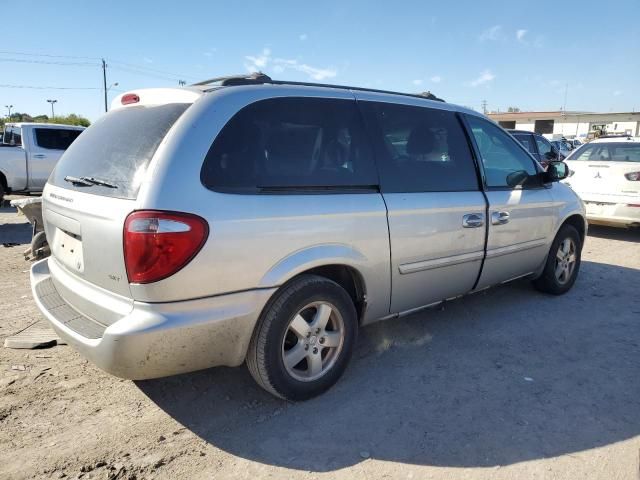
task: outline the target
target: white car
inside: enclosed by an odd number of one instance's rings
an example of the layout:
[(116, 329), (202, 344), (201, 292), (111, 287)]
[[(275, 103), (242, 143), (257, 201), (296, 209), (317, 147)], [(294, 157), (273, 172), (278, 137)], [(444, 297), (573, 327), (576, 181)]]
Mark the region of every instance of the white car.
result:
[(576, 149), (566, 160), (571, 172), (565, 183), (569, 184), (585, 203), (588, 222), (595, 224), (624, 227), (640, 227), (640, 137), (616, 137), (597, 139)]
[(36, 193), (41, 192), (51, 172), (64, 152), (85, 128), (80, 126), (39, 123), (9, 123), (5, 125), (0, 151), (0, 205), (5, 194), (14, 193)]

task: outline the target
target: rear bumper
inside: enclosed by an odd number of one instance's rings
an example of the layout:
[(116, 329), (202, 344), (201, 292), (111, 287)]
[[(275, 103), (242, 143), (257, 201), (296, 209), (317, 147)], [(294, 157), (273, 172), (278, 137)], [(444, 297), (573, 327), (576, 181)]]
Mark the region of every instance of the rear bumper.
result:
[[(585, 200), (586, 214), (589, 223), (604, 225), (627, 227), (630, 226), (640, 226), (640, 207), (634, 207), (628, 206), (628, 203), (596, 202)], [(636, 204), (640, 204), (640, 200), (635, 200)]]
[(254, 327), (263, 308), (275, 289), (255, 290), (200, 299), (168, 303), (149, 303), (135, 302), (132, 311), (109, 326), (102, 325), (72, 307), (59, 295), (52, 281), (47, 259), (33, 264), (31, 271), (31, 287), (36, 304), (61, 338), (102, 369), (116, 376), (129, 379), (144, 379), (162, 377), (217, 366), (238, 366), (243, 362)]

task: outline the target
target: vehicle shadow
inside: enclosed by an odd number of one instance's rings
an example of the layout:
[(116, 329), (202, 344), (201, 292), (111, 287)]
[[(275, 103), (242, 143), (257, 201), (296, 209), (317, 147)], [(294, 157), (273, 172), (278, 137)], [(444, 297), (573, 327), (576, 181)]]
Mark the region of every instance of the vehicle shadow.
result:
[(630, 229), (611, 227), (596, 225), (589, 225), (588, 232), (588, 236), (591, 236), (604, 239), (618, 240), (623, 241), (640, 243), (640, 228), (636, 228)]
[(314, 471), (331, 471), (358, 463), (365, 457), (415, 464), (462, 467), (505, 465), (581, 451), (632, 438), (640, 433), (639, 331), (636, 323), (640, 317), (639, 270), (584, 261), (580, 277), (572, 291), (560, 298), (535, 292), (525, 280), (448, 303), (442, 308), (362, 328), (352, 364), (339, 384), (321, 397), (296, 405), (275, 399), (257, 387), (245, 369), (218, 368), (169, 378), (136, 382), (139, 388), (166, 413), (206, 441), (234, 455), (267, 464)]

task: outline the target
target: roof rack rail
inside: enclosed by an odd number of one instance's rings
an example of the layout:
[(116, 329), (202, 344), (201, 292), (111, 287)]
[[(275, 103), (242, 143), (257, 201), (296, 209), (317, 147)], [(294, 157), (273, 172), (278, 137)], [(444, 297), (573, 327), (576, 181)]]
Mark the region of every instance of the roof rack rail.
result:
[(279, 80), (274, 80), (267, 75), (261, 72), (254, 72), (247, 75), (244, 74), (227, 76), (214, 78), (193, 84), (193, 86), (204, 86), (214, 84), (221, 86), (230, 86), (260, 84), (287, 85), (321, 87), (380, 93), (406, 96), (444, 102), (444, 100), (427, 91), (420, 93), (409, 93), (350, 86), (341, 85)]
[(231, 86), (244, 85), (257, 84), (272, 83), (272, 79), (267, 75), (261, 72), (254, 72), (250, 74), (242, 74), (219, 77), (214, 78), (202, 81), (192, 84), (192, 86), (203, 86), (217, 83), (221, 86)]
[(291, 81), (271, 80), (269, 83), (277, 85), (291, 85), (310, 86), (352, 90), (368, 92), (389, 94), (407, 96), (445, 102), (445, 100), (439, 98), (430, 92), (417, 93), (419, 94), (402, 92), (383, 90), (361, 87), (350, 86), (330, 84)]

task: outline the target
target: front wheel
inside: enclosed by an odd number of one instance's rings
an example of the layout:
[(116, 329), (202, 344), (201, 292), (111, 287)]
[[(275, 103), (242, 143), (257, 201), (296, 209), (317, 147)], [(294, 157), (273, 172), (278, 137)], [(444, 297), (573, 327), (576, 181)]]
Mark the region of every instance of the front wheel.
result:
[(563, 294), (570, 290), (575, 282), (579, 271), (581, 260), (582, 241), (578, 232), (572, 225), (563, 225), (559, 231), (552, 244), (542, 275), (532, 283), (538, 290), (548, 293), (559, 295)]
[(357, 334), (357, 314), (352, 300), (345, 290), (335, 282), (315, 275), (302, 275), (283, 287), (266, 306), (252, 337), (247, 355), (247, 365), (250, 372), (259, 385), (276, 396), (292, 401), (305, 400), (321, 394), (336, 383), (347, 367), (353, 350)]

